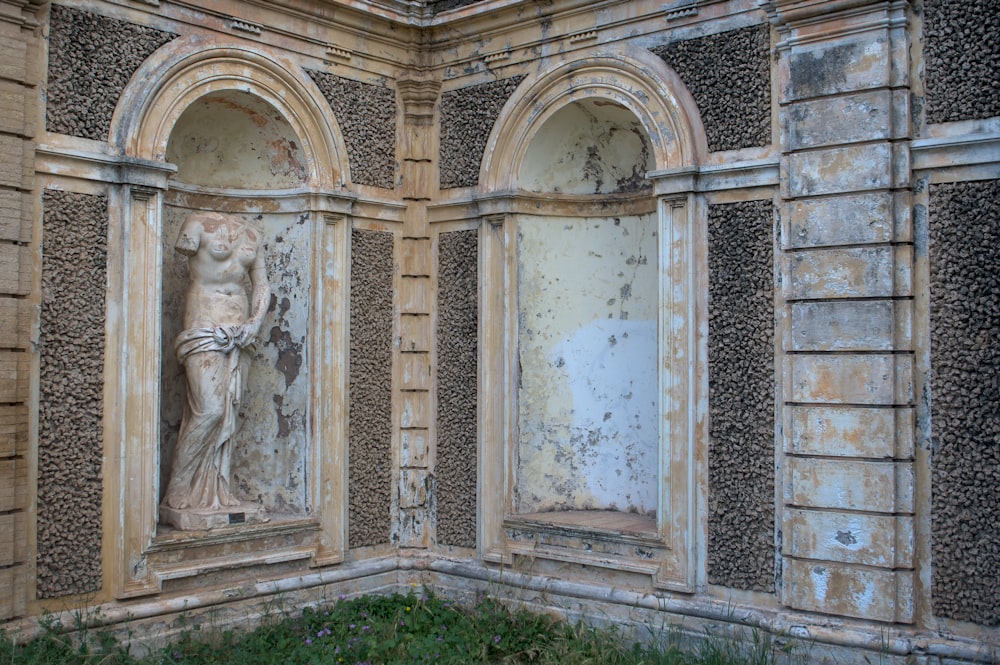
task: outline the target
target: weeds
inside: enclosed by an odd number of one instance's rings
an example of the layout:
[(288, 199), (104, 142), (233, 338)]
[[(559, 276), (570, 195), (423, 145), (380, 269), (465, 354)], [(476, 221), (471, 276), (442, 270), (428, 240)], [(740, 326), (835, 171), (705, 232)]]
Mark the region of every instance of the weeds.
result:
[(22, 647), (0, 633), (0, 663), (14, 665), (42, 664), (53, 665), (210, 665), (234, 663), (260, 665), (339, 665), (440, 663), (444, 664), (487, 663), (561, 665), (770, 665), (775, 662), (773, 644), (755, 631), (748, 641), (710, 637), (693, 643), (691, 650), (683, 651), (676, 636), (646, 644), (636, 643), (615, 628), (597, 628), (581, 623), (573, 625), (543, 614), (511, 609), (488, 595), (479, 595), (471, 608), (416, 589), (407, 595), (347, 597), (323, 609), (306, 608), (297, 618), (284, 617), (249, 632), (226, 631), (210, 634), (188, 631), (176, 643), (138, 660), (107, 634), (76, 632), (71, 640), (58, 624), (48, 624), (42, 637)]

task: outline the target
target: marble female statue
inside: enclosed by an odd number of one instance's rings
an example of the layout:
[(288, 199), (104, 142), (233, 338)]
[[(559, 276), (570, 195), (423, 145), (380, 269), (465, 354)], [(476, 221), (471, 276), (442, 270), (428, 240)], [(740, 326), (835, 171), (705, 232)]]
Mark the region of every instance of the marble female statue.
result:
[[(183, 329), (175, 341), (175, 352), (186, 373), (187, 396), (168, 485), (161, 507), (161, 519), (181, 529), (206, 529), (236, 521), (261, 521), (264, 512), (258, 505), (241, 503), (230, 490), (231, 439), (237, 428), (237, 416), (250, 361), (245, 350), (257, 338), (270, 295), (259, 231), (235, 215), (206, 212), (191, 213), (181, 227), (174, 249), (188, 258), (189, 280), (183, 317)], [(249, 298), (245, 285), (249, 280)]]

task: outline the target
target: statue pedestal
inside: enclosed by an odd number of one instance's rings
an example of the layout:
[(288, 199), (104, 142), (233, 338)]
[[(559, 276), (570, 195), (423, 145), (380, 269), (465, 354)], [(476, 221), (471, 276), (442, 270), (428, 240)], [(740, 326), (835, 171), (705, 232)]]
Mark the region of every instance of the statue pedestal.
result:
[(260, 505), (249, 503), (244, 503), (237, 506), (230, 506), (217, 509), (175, 509), (161, 504), (159, 510), (161, 523), (168, 524), (179, 530), (208, 530), (240, 524), (255, 524), (264, 523), (269, 521), (265, 510)]

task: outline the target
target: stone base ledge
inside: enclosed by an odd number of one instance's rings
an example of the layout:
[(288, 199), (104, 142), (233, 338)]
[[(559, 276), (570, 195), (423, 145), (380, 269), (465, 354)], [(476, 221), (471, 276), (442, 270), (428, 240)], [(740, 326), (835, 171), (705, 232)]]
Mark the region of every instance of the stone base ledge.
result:
[(244, 503), (239, 505), (214, 509), (175, 509), (162, 504), (159, 509), (160, 521), (182, 531), (210, 530), (238, 524), (256, 524), (269, 522), (269, 518), (264, 508), (256, 504)]

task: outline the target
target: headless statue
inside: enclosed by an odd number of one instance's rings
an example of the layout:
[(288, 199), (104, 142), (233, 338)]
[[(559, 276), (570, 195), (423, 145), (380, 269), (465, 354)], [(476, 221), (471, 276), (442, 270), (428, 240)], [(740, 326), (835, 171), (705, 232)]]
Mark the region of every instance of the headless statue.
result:
[[(259, 232), (238, 216), (207, 212), (192, 213), (183, 224), (175, 245), (176, 251), (188, 257), (189, 279), (181, 332), (175, 340), (175, 352), (186, 373), (187, 397), (167, 490), (161, 508), (161, 520), (181, 529), (207, 529), (235, 522), (267, 521), (259, 505), (240, 502), (230, 491), (231, 439), (238, 426), (237, 416), (250, 360), (244, 350), (256, 340), (270, 295)], [(249, 297), (244, 286), (248, 278), (252, 288)]]

